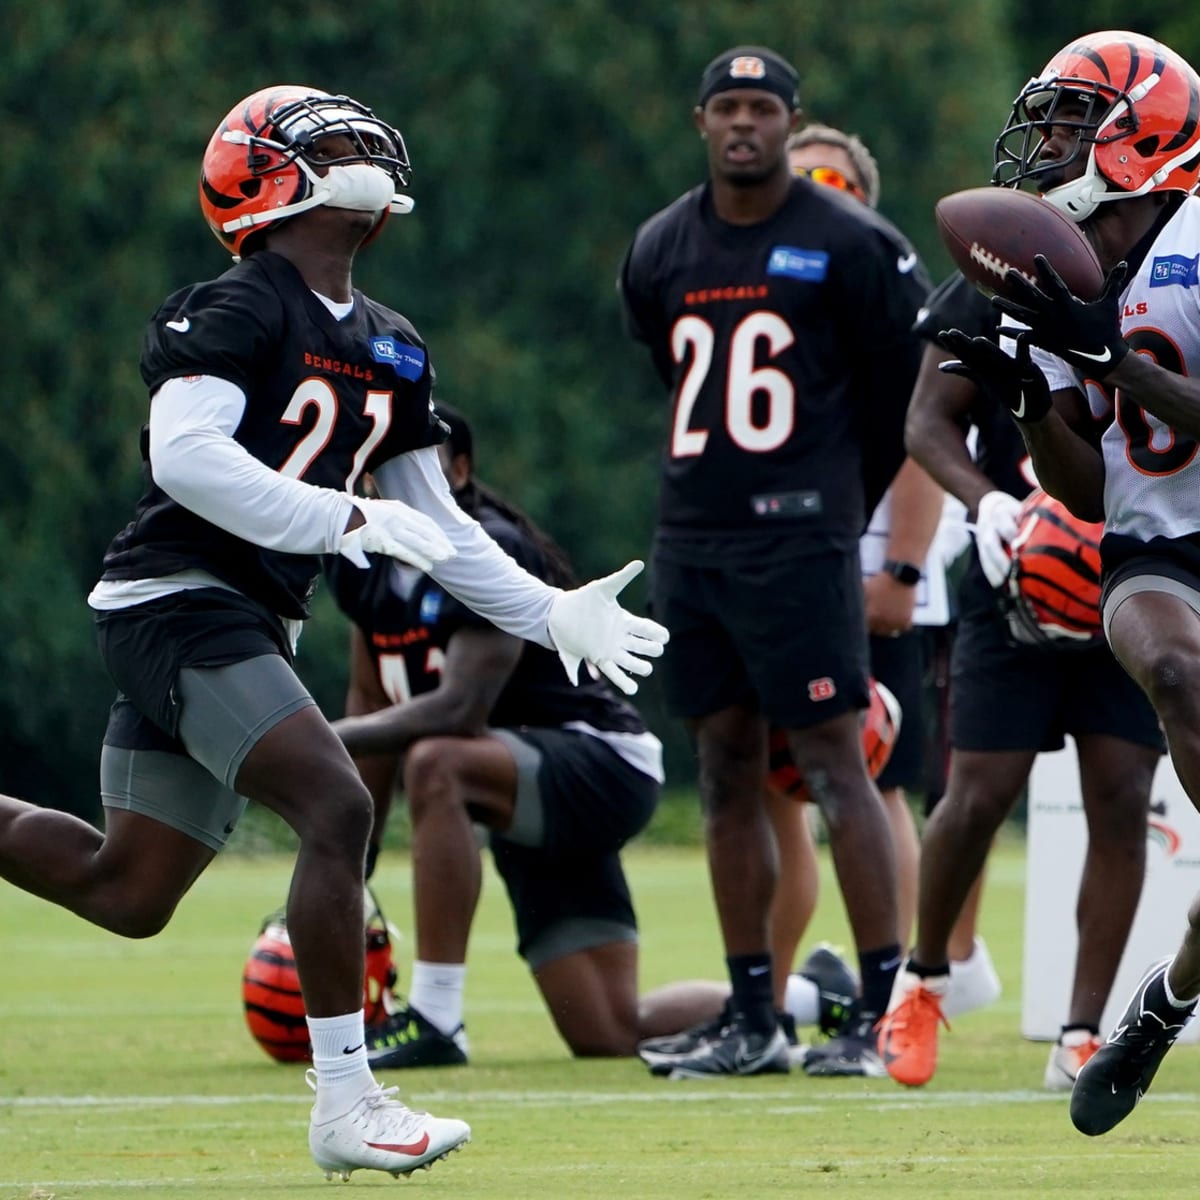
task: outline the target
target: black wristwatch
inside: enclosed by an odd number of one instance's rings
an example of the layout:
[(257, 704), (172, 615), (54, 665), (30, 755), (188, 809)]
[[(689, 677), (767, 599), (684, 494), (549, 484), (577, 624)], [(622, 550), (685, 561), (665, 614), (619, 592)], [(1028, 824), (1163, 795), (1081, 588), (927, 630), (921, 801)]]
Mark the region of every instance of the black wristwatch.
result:
[(915, 586), (920, 580), (922, 573), (920, 567), (910, 562), (888, 559), (883, 563), (883, 571), (891, 576), (904, 586)]

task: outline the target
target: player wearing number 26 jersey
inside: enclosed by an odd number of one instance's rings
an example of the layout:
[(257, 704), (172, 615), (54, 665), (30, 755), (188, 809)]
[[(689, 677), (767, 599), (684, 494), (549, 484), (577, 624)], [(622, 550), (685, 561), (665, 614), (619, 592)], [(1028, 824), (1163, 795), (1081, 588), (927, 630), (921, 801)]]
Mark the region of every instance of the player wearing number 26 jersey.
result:
[[(795, 68), (768, 48), (736, 47), (715, 58), (704, 71), (693, 119), (707, 152), (708, 179), (640, 226), (621, 268), (619, 283), (630, 333), (647, 346), (671, 402), (652, 569), (652, 604), (673, 638), (663, 674), (670, 709), (688, 721), (697, 744), (711, 872), (730, 970), (732, 1019), (716, 1041), (670, 1065), (673, 1077), (786, 1070), (788, 1059), (772, 1004), (766, 915), (775, 886), (775, 853), (761, 809), (766, 783), (768, 722), (786, 731), (791, 755), (844, 852), (876, 873), (862, 889), (841, 880), (866, 979), (898, 956), (893, 854), (882, 803), (863, 763), (857, 713), (868, 702), (867, 641), (858, 546), (867, 519), (904, 458), (903, 425), (921, 351), (911, 326), (927, 288), (924, 272), (912, 247), (887, 221), (852, 197), (791, 174), (784, 144), (799, 122)], [(885, 988), (863, 985), (878, 1016)]]
[(806, 179), (795, 179), (780, 209), (767, 220), (748, 226), (731, 225), (715, 213), (709, 184), (695, 188), (641, 226), (621, 272), (621, 284), (632, 334), (647, 344), (673, 403), (660, 502), (660, 538), (671, 543), (710, 533), (730, 542), (765, 529), (812, 548), (846, 548), (859, 537), (869, 514), (903, 456), (901, 430), (918, 353), (910, 326), (927, 290), (925, 273), (907, 240), (877, 213)]

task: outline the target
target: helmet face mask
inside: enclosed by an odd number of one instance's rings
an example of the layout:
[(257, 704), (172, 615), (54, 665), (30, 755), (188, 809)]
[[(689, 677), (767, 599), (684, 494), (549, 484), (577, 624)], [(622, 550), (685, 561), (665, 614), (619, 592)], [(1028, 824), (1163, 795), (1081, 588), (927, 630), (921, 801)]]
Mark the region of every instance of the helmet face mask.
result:
[[(1067, 46), (1018, 94), (1006, 125), (996, 142), (992, 183), (1015, 188), (1028, 183), (1078, 223), (1088, 219), (1100, 203), (1162, 191), (1190, 192), (1200, 178), (1200, 79), (1190, 65), (1164, 45), (1138, 34), (1115, 31), (1088, 35)], [(1073, 150), (1062, 158), (1039, 160), (1051, 129), (1079, 131)], [(1073, 164), (1082, 161), (1082, 171), (1070, 170)]]
[[(391, 182), (390, 199), (376, 201), (388, 189), (380, 183), (366, 189), (371, 209), (381, 214), (369, 237), (377, 232), (388, 212), (410, 212), (413, 202), (398, 191), (408, 185), (412, 171), (401, 134), (356, 100), (297, 86), (279, 86), (261, 90), (236, 105), (213, 134), (205, 153), (200, 182), (200, 205), (213, 234), (237, 258), (248, 236), (322, 203), (337, 207), (362, 207), (360, 203), (337, 203), (338, 195), (362, 195), (362, 187), (347, 187), (339, 176), (343, 171), (361, 172), (364, 166), (380, 172)], [(330, 157), (330, 139), (338, 137), (337, 152)]]

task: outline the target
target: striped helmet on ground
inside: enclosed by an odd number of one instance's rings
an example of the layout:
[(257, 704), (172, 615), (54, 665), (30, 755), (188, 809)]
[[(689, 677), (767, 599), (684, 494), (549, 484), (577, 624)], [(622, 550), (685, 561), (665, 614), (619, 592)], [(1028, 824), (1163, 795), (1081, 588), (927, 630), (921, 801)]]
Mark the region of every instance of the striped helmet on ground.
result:
[[(311, 1052), (303, 998), (291, 944), (282, 912), (267, 917), (245, 965), (242, 983), (242, 996), (246, 1022), (251, 1034), (269, 1056), (281, 1062), (310, 1061)], [(373, 893), (368, 888), (364, 894), (365, 936), (364, 1019), (368, 1027), (382, 1023), (395, 1008), (393, 991), (398, 977), (392, 954), (392, 929), (381, 912)]]
[(1023, 502), (1017, 518), (1018, 532), (1012, 544), (1012, 561), (1001, 597), (1012, 636), (1019, 642), (1054, 649), (1089, 649), (1104, 643), (1100, 611), (1100, 541), (1104, 524), (1084, 522), (1070, 513), (1062, 503), (1036, 488)]
[[(861, 732), (864, 757), (870, 777), (875, 780), (887, 765), (899, 734), (902, 716), (900, 705), (893, 693), (879, 681), (871, 678), (869, 706), (860, 715)], [(811, 797), (793, 760), (784, 730), (772, 727), (769, 742), (769, 786), (774, 790), (799, 802), (811, 801)]]

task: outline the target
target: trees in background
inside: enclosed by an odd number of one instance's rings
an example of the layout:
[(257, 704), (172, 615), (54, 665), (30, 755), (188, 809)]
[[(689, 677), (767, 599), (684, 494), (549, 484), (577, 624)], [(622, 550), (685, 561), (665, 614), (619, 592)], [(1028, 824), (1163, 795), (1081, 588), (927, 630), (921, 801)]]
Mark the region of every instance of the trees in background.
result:
[[(316, 0), (287, 15), (227, 0), (163, 7), (140, 0), (45, 0), (0, 14), (7, 70), (0, 74), (6, 137), (0, 160), (0, 206), (8, 218), (8, 259), (0, 276), (7, 421), (0, 447), (0, 527), (7, 569), (0, 595), (0, 789), (84, 812), (94, 812), (97, 746), (111, 697), (84, 602), (109, 537), (128, 519), (139, 488), (138, 429), (147, 409), (137, 365), (143, 321), (172, 288), (223, 271), (228, 261), (199, 218), (194, 182), (210, 131), (237, 98), (271, 82), (302, 82), (355, 95), (402, 128), (414, 163), (415, 213), (396, 221), (361, 257), (357, 282), (413, 319), (430, 344), (442, 393), (470, 414), (479, 432), (479, 472), (520, 502), (570, 550), (584, 576), (604, 572), (647, 550), (667, 404), (641, 350), (622, 335), (613, 285), (620, 258), (638, 222), (703, 176), (704, 156), (689, 119), (700, 71), (711, 56), (738, 42), (770, 44), (796, 61), (807, 115), (859, 133), (879, 157), (884, 211), (909, 234), (937, 275), (949, 265), (932, 229), (932, 205), (941, 194), (985, 180), (993, 141), (1016, 87), (1078, 28), (1052, 33), (1067, 18), (1024, 0), (906, 0), (891, 5), (850, 0), (636, 4), (631, 0), (424, 0), (346, 5)], [(300, 667), (327, 712), (340, 708), (346, 629), (325, 600), (301, 644)], [(1200, 17), (1159, 0), (1138, 25), (1200, 58)], [(654, 681), (643, 687), (644, 709), (668, 743), (673, 777), (688, 778), (691, 758), (672, 724), (661, 717)], [(1091, 4), (1093, 27), (1130, 24), (1129, 5)]]

